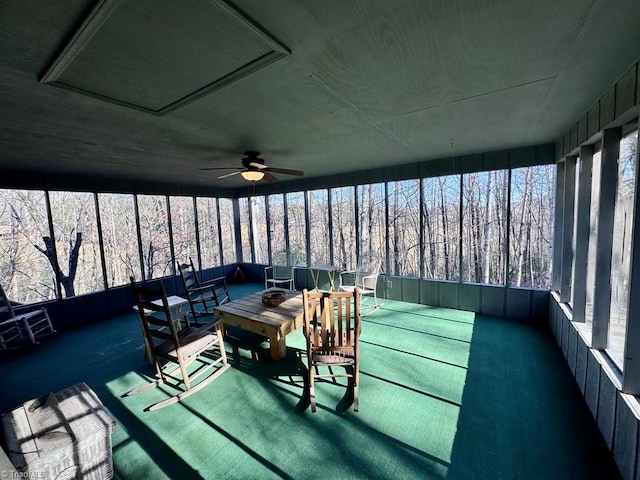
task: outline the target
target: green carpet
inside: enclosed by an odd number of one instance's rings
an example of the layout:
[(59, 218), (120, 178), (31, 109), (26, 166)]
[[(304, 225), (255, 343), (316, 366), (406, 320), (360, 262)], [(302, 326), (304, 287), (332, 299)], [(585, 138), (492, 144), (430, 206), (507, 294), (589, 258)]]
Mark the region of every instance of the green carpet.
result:
[[(266, 343), (257, 360), (247, 350), (227, 348), (232, 367), (208, 387), (178, 404), (146, 414), (142, 408), (167, 396), (167, 391), (159, 388), (133, 397), (121, 398), (123, 392), (146, 381), (144, 375), (154, 373), (144, 359), (138, 320), (134, 313), (53, 337), (26, 353), (0, 356), (0, 411), (5, 412), (26, 400), (83, 381), (94, 389), (117, 422), (112, 444), (117, 479), (216, 479), (312, 479), (317, 478), (362, 479), (616, 479), (618, 472), (559, 351), (550, 335), (526, 324), (459, 311), (386, 300), (382, 309), (362, 319), (360, 412), (343, 411), (345, 388), (329, 384), (317, 385), (318, 413), (312, 414), (302, 400), (302, 375), (305, 361), (303, 332), (297, 331), (287, 337), (287, 359), (270, 362)], [(235, 298), (261, 288), (256, 283), (233, 287), (231, 294)]]

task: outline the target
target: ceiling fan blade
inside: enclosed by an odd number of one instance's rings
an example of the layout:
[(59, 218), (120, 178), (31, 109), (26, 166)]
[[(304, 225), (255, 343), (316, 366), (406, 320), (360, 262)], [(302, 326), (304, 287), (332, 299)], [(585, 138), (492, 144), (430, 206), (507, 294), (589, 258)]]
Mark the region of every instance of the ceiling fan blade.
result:
[(279, 168), (267, 167), (267, 170), (270, 172), (285, 174), (290, 175), (303, 176), (304, 172), (299, 170), (295, 170)]
[(262, 170), (268, 168), (270, 168), (269, 167), (263, 164), (255, 162), (251, 162), (247, 165), (250, 167), (254, 168), (258, 170)]
[(199, 170), (203, 171), (210, 170), (242, 170), (245, 168), (241, 167), (207, 167), (203, 168), (199, 168)]
[(236, 175), (242, 173), (241, 171), (238, 171), (230, 173), (217, 177), (218, 179), (222, 179), (230, 177), (234, 175)]
[(275, 183), (278, 182), (278, 179), (274, 176), (267, 172), (263, 172), (264, 174), (264, 175), (263, 179), (267, 182), (271, 183)]

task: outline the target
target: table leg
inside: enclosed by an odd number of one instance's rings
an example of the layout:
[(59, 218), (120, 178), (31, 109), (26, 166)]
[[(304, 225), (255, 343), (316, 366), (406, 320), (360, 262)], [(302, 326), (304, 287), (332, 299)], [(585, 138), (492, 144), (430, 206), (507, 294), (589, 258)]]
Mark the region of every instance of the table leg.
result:
[(317, 293), (318, 289), (319, 275), (319, 271), (314, 269), (309, 269), (309, 270), (311, 274), (314, 285), (314, 289)]
[(327, 274), (329, 279), (330, 287), (330, 291), (332, 292), (336, 291), (335, 288), (335, 271), (329, 270), (331, 271), (327, 271)]
[(270, 335), (270, 358), (273, 360), (278, 360), (283, 359), (286, 355), (286, 340), (284, 335), (280, 335), (277, 333)]

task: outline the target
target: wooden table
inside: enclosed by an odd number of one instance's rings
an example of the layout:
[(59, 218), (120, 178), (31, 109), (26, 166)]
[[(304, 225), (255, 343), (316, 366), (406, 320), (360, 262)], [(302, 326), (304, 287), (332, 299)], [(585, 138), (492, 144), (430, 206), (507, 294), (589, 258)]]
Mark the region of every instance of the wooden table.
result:
[(318, 292), (318, 287), (320, 272), (326, 272), (330, 285), (330, 291), (335, 291), (335, 281), (334, 279), (337, 268), (332, 265), (312, 265), (308, 267), (308, 269), (311, 275), (314, 285), (314, 290)]
[(303, 306), (302, 293), (295, 291), (287, 290), (287, 299), (276, 307), (269, 307), (262, 304), (261, 295), (265, 290), (216, 307), (214, 315), (227, 325), (232, 325), (248, 331), (268, 337), (270, 341), (270, 356), (274, 361), (286, 357), (286, 335), (301, 327), (303, 323)]

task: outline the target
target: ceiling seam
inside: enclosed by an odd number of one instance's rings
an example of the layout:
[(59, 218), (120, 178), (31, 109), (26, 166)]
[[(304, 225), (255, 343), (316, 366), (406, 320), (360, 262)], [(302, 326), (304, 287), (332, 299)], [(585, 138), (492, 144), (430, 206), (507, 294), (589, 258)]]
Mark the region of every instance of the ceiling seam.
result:
[(432, 105), (415, 110), (400, 113), (395, 117), (400, 117), (417, 113), (440, 107), (454, 104), (469, 100), (492, 95), (499, 93), (524, 87), (556, 79), (558, 75), (551, 75), (543, 78), (506, 87), (469, 96), (453, 100)]
[(360, 108), (342, 95), (338, 93), (332, 88), (316, 73), (313, 77), (321, 88), (343, 103), (351, 112), (366, 120), (371, 125), (388, 138), (395, 141), (411, 151), (415, 153), (413, 147), (396, 134), (373, 119), (367, 114), (363, 112)]

